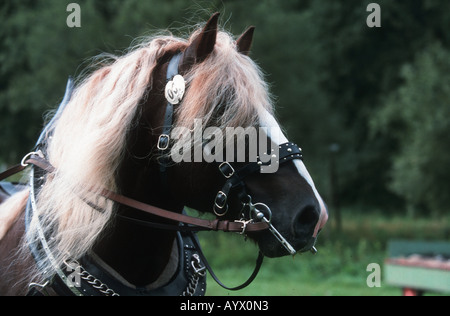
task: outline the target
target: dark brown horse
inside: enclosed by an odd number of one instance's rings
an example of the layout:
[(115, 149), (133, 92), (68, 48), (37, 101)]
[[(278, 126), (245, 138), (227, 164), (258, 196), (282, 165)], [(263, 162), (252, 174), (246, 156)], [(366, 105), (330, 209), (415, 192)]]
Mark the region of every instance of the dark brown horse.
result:
[[(286, 139), (274, 117), (267, 86), (257, 65), (248, 57), (254, 29), (250, 28), (235, 41), (228, 33), (217, 30), (218, 14), (214, 14), (204, 26), (196, 31), (186, 40), (170, 36), (160, 36), (149, 39), (83, 79), (42, 134), (33, 157), (42, 163), (33, 166), (30, 180), (31, 188), (15, 194), (0, 206), (0, 295), (46, 294), (111, 295), (160, 295), (201, 294), (205, 263), (193, 231), (204, 229), (238, 231), (254, 239), (265, 256), (276, 257), (313, 249), (318, 234), (328, 217), (326, 209), (301, 159), (301, 150)], [(218, 220), (198, 221), (180, 216), (185, 206), (204, 212), (215, 213)]]

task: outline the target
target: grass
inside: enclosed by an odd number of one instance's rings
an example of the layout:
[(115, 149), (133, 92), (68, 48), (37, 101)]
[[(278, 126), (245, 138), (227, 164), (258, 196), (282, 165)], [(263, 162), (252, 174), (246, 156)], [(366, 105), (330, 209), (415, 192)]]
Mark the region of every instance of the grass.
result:
[[(366, 281), (370, 273), (366, 271), (368, 264), (373, 263), (378, 263), (383, 271), (383, 263), (387, 256), (386, 250), (388, 241), (394, 239), (427, 240), (449, 240), (450, 230), (450, 215), (440, 219), (408, 219), (401, 217), (389, 217), (377, 214), (360, 215), (352, 213), (343, 214), (343, 225), (341, 233), (338, 234), (332, 222), (320, 236), (317, 246), (319, 253), (314, 256), (308, 253), (291, 257), (272, 259), (266, 258), (260, 273), (255, 281), (246, 289), (236, 292), (227, 291), (218, 286), (210, 276), (208, 280), (207, 295), (222, 296), (232, 295), (247, 296), (278, 296), (339, 295), (350, 296), (363, 295), (372, 296), (401, 295), (401, 289), (390, 286), (381, 279), (381, 287), (368, 288)], [(235, 286), (244, 282), (250, 275), (253, 270), (258, 251), (256, 245), (250, 241), (245, 242), (241, 236), (235, 234), (229, 235), (222, 233), (201, 233), (200, 238), (206, 255), (219, 278), (228, 286)]]
[[(385, 283), (382, 278), (380, 288), (371, 288), (367, 286), (366, 280), (369, 274), (366, 270), (368, 263), (378, 263), (383, 270), (383, 263), (387, 256), (386, 250), (388, 241), (394, 239), (423, 240), (450, 240), (450, 214), (436, 219), (424, 218), (413, 219), (400, 216), (389, 216), (372, 213), (366, 214), (346, 211), (342, 216), (343, 229), (339, 233), (333, 222), (328, 223), (321, 235), (317, 244), (319, 252), (315, 257), (309, 253), (288, 257), (273, 259), (266, 258), (258, 277), (249, 287), (235, 293), (223, 289), (208, 275), (207, 296), (226, 296), (230, 295), (249, 296), (324, 296), (337, 295), (350, 296), (361, 295), (374, 296), (401, 295), (401, 290)], [(244, 282), (252, 273), (258, 250), (255, 244), (250, 241), (245, 242), (241, 235), (210, 232), (198, 234), (204, 251), (217, 276), (228, 286), (236, 286)], [(20, 181), (25, 175), (21, 174), (10, 180)]]

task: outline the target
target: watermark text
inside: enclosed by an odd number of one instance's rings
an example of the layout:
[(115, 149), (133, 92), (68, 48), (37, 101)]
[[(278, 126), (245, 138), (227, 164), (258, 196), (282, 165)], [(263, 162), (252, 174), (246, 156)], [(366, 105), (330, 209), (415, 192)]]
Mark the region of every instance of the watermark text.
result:
[(81, 8), (79, 4), (77, 3), (71, 3), (67, 5), (66, 10), (66, 11), (71, 13), (67, 16), (66, 23), (69, 28), (81, 28)]

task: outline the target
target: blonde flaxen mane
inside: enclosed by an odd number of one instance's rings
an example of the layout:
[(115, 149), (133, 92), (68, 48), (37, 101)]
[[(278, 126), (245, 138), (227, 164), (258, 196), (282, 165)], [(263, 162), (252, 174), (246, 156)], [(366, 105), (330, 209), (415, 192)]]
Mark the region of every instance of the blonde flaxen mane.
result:
[[(116, 182), (117, 171), (124, 157), (127, 135), (140, 113), (140, 109), (152, 84), (152, 74), (158, 60), (165, 52), (185, 49), (196, 35), (197, 30), (188, 41), (171, 36), (161, 36), (148, 39), (125, 55), (114, 58), (112, 62), (96, 71), (77, 86), (70, 101), (61, 116), (54, 125), (52, 138), (48, 140), (46, 151), (47, 158), (57, 171), (47, 176), (43, 187), (37, 199), (37, 208), (27, 235), (28, 243), (38, 239), (38, 218), (45, 234), (52, 235), (49, 245), (59, 266), (68, 257), (78, 259), (90, 250), (101, 232), (110, 224), (114, 214), (114, 205), (109, 201), (99, 198), (95, 191), (104, 188), (120, 192)], [(239, 126), (245, 127), (258, 125), (258, 118), (268, 112), (272, 114), (272, 105), (267, 86), (257, 65), (248, 57), (237, 52), (235, 40), (226, 31), (217, 33), (217, 40), (213, 53), (203, 62), (194, 66), (185, 76), (187, 87), (185, 98), (175, 113), (175, 125), (191, 128), (195, 118), (201, 118), (206, 127), (213, 125), (221, 128)], [(93, 209), (85, 200), (91, 201), (103, 208), (103, 213)], [(54, 271), (50, 265), (46, 271)]]

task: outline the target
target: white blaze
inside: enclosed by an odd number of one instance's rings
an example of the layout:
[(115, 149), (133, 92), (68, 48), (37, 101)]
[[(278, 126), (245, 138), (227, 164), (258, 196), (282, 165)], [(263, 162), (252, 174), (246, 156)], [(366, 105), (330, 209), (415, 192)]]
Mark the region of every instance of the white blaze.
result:
[[(313, 181), (302, 160), (298, 159), (293, 160), (293, 161), (299, 173), (307, 182), (311, 187), (320, 205), (321, 209), (320, 217), (317, 225), (314, 232), (313, 237), (317, 236), (318, 231), (326, 222), (328, 218), (327, 210), (323, 201), (315, 186)], [(282, 131), (278, 123), (274, 117), (266, 110), (264, 114), (260, 119), (261, 126), (268, 127), (268, 132), (269, 136), (273, 142), (279, 145), (289, 142), (287, 138)]]

